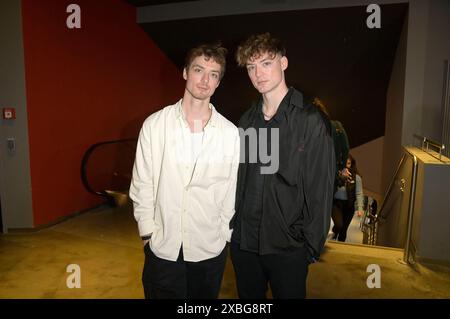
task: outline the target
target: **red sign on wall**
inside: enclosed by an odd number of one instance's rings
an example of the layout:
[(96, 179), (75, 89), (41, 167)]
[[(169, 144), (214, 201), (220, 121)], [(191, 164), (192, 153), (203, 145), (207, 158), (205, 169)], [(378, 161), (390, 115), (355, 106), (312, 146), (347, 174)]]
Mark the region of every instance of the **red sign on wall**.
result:
[(14, 120), (16, 118), (15, 113), (15, 109), (13, 108), (3, 108), (3, 119), (8, 120)]

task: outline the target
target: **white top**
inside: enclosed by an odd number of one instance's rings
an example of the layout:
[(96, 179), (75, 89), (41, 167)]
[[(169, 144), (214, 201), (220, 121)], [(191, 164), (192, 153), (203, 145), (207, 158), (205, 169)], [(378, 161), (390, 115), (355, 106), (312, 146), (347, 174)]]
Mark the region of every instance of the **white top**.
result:
[(194, 162), (197, 160), (202, 149), (202, 145), (204, 132), (198, 132), (196, 133), (191, 133), (191, 142), (193, 147), (192, 148), (192, 158)]
[[(193, 136), (184, 117), (180, 102), (166, 107), (150, 116), (146, 119), (140, 132), (129, 195), (134, 205), (134, 214), (141, 236), (151, 234), (150, 247), (155, 255), (166, 260), (176, 261), (182, 244), (184, 260), (195, 262), (218, 256), (231, 236), (229, 222), (235, 212), (234, 208), (240, 145), (238, 129), (229, 121), (217, 112), (211, 103), (212, 115), (202, 134)], [(199, 143), (201, 137), (201, 150), (195, 155), (195, 145)]]
[[(356, 182), (355, 187), (355, 194), (356, 198), (355, 203), (355, 211), (363, 211), (364, 204), (363, 193), (362, 180), (360, 176), (356, 174), (355, 181)], [(345, 185), (338, 188), (334, 196), (335, 199), (345, 200), (349, 199), (347, 197), (347, 193)]]

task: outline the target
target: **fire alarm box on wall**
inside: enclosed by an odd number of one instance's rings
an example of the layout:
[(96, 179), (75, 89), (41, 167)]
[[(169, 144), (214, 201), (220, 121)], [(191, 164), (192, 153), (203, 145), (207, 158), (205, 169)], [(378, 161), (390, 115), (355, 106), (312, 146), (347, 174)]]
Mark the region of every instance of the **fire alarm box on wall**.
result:
[(8, 120), (14, 120), (16, 117), (15, 113), (15, 109), (13, 108), (3, 108), (3, 113), (2, 111), (3, 117), (3, 119)]

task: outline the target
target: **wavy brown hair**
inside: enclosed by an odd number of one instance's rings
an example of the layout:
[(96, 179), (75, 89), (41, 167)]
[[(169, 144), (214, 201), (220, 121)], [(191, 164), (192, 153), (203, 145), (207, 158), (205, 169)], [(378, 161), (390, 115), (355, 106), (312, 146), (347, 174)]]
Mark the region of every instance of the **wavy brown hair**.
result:
[(207, 61), (212, 58), (213, 60), (221, 66), (220, 79), (222, 79), (225, 73), (226, 65), (226, 55), (228, 51), (225, 47), (222, 47), (221, 43), (217, 43), (213, 44), (203, 44), (196, 47), (190, 49), (185, 59), (185, 63), (184, 67), (188, 70), (193, 60), (198, 57), (204, 55)]

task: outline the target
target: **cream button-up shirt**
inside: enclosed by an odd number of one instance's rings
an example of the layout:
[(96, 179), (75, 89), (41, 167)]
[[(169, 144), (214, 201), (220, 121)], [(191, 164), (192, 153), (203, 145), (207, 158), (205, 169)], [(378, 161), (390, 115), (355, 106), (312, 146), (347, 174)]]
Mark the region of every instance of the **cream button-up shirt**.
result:
[(180, 99), (178, 103), (166, 107), (148, 117), (145, 121), (140, 131), (129, 194), (134, 206), (134, 216), (137, 222), (140, 236), (152, 234), (149, 245), (155, 255), (166, 260), (176, 261), (182, 245), (184, 261), (196, 262), (218, 256), (231, 236), (229, 222), (235, 212), (234, 208), (240, 145), (238, 128), (216, 111), (212, 104), (209, 105), (212, 115), (205, 127), (199, 150), (193, 149), (200, 144), (195, 139), (184, 117)]

